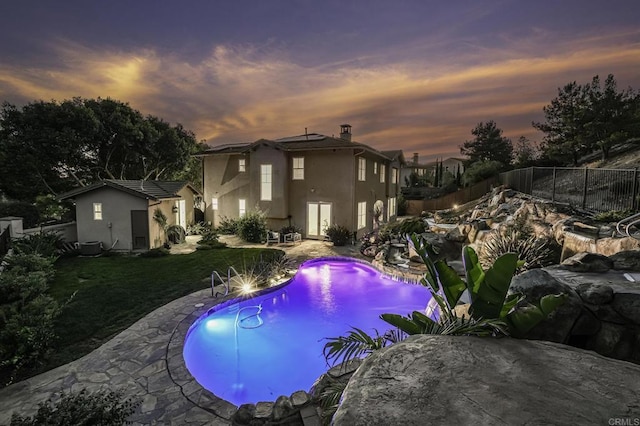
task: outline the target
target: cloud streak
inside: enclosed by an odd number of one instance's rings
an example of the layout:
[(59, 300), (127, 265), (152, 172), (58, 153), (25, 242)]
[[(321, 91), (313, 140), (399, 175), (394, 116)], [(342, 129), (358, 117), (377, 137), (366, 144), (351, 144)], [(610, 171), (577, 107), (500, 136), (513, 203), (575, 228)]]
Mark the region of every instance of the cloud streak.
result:
[[(280, 47), (219, 44), (211, 47), (210, 53), (199, 60), (188, 60), (178, 54), (162, 54), (155, 49), (120, 50), (113, 48), (94, 48), (66, 40), (54, 41), (48, 63), (32, 67), (0, 65), (0, 98), (20, 104), (39, 99), (67, 99), (73, 97), (109, 97), (128, 102), (143, 113), (156, 115), (172, 122), (180, 122), (211, 144), (251, 141), (262, 137), (274, 138), (303, 133), (306, 127), (311, 132), (337, 134), (339, 123), (348, 122), (353, 126), (354, 139), (381, 149), (403, 149), (406, 156), (417, 151), (423, 158), (459, 156), (459, 145), (471, 137), (470, 131), (480, 121), (494, 120), (515, 141), (521, 134), (537, 140), (541, 136), (530, 126), (531, 120), (540, 120), (542, 109), (556, 95), (558, 87), (574, 80), (586, 84), (594, 74), (615, 74), (620, 86), (640, 87), (640, 30), (623, 30), (598, 36), (585, 36), (549, 45), (555, 34), (536, 30), (524, 37), (513, 39), (503, 36), (503, 45), (483, 48), (453, 60), (450, 53), (435, 55), (433, 41), (417, 43), (392, 62), (380, 55), (364, 56), (359, 60), (306, 66), (292, 59), (293, 54)], [(451, 40), (459, 47), (462, 40)]]

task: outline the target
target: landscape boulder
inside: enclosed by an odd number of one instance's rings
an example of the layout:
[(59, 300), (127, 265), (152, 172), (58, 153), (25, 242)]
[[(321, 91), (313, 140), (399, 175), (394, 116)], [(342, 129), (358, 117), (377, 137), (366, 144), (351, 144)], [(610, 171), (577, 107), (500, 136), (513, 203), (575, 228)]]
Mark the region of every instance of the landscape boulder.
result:
[(565, 343), (569, 341), (572, 329), (582, 311), (583, 303), (576, 291), (569, 286), (557, 280), (544, 269), (532, 269), (515, 276), (510, 284), (509, 293), (519, 292), (525, 295), (525, 303), (538, 304), (542, 297), (549, 294), (567, 294), (565, 302), (549, 315), (549, 317), (538, 324), (527, 334), (527, 338), (537, 340), (545, 340), (554, 342)]
[(561, 424), (612, 424), (610, 419), (632, 419), (640, 417), (640, 366), (625, 362), (606, 358), (595, 353), (555, 343), (504, 338), (428, 335), (414, 335), (403, 341), (377, 351), (367, 358), (348, 383), (333, 421), (334, 426), (416, 425)]
[(640, 271), (640, 250), (623, 250), (625, 251), (620, 251), (610, 256), (609, 257), (613, 263), (613, 269), (619, 270)]
[(613, 268), (613, 262), (609, 257), (595, 253), (582, 252), (574, 255), (562, 261), (562, 264), (565, 268), (574, 272), (605, 272)]

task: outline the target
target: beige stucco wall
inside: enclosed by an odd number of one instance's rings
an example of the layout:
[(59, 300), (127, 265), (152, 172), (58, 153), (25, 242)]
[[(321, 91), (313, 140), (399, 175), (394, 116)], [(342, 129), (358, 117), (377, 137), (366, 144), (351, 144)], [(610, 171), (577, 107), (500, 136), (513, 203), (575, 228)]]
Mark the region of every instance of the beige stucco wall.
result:
[[(250, 177), (250, 196), (247, 207), (247, 211), (253, 211), (257, 207), (275, 222), (285, 219), (289, 213), (288, 192), (288, 186), (290, 179), (290, 168), (287, 156), (283, 151), (275, 149), (266, 143), (258, 146), (251, 154)], [(261, 200), (261, 165), (271, 164), (272, 168), (272, 197), (271, 201), (265, 201)]]
[[(249, 201), (250, 192), (249, 183), (249, 171), (251, 166), (249, 156), (237, 154), (230, 154), (228, 155), (215, 155), (203, 157), (203, 179), (205, 211), (205, 220), (211, 222), (216, 227), (220, 225), (221, 218), (225, 217), (234, 218), (238, 217), (238, 199), (242, 198), (247, 199), (247, 210), (252, 207)], [(247, 172), (238, 172), (238, 159), (245, 158), (246, 162)], [(212, 210), (211, 203), (213, 197), (218, 198), (219, 210), (215, 212)]]
[[(147, 210), (147, 200), (119, 191), (104, 187), (78, 196), (76, 200), (76, 216), (78, 227), (77, 232), (78, 242), (101, 241), (105, 250), (113, 246), (113, 250), (132, 250), (131, 210)], [(102, 203), (102, 220), (93, 220), (93, 203)]]
[[(357, 202), (367, 201), (367, 212), (366, 227), (358, 230), (358, 237), (373, 228), (373, 206), (376, 200), (383, 201), (386, 213), (389, 197), (396, 196), (399, 186), (391, 183), (391, 168), (399, 166), (361, 149), (314, 150), (291, 152), (280, 151), (266, 143), (259, 146), (248, 155), (228, 154), (203, 157), (204, 177), (205, 219), (219, 227), (221, 217), (238, 218), (238, 198), (247, 199), (247, 212), (257, 207), (267, 213), (269, 228), (278, 230), (290, 222), (301, 229), (306, 238), (308, 205), (315, 202), (332, 203), (332, 223), (344, 226), (353, 231), (357, 229)], [(272, 201), (260, 201), (260, 164), (273, 164)], [(293, 157), (304, 157), (304, 180), (292, 180)], [(366, 159), (366, 179), (363, 183), (357, 180), (358, 160), (361, 156)], [(246, 158), (247, 172), (237, 173), (238, 158)], [(219, 209), (214, 216), (211, 206), (212, 197), (218, 198)], [(380, 182), (381, 166), (385, 163), (385, 182)], [(378, 162), (377, 171), (374, 175), (374, 162)]]

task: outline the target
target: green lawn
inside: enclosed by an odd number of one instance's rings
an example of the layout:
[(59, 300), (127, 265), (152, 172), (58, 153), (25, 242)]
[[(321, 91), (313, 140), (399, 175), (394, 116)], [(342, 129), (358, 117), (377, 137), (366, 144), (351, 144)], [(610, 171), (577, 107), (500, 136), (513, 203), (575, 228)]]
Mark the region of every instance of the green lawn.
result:
[(59, 259), (56, 263), (56, 277), (50, 289), (51, 295), (61, 303), (67, 301), (72, 294), (77, 292), (64, 310), (57, 323), (56, 332), (59, 337), (56, 350), (50, 361), (39, 372), (67, 363), (86, 354), (158, 307), (187, 294), (210, 286), (211, 270), (226, 271), (230, 264), (239, 270), (261, 256), (273, 256), (279, 251), (271, 249), (240, 249), (224, 248), (199, 251), (189, 254), (150, 258), (123, 256), (88, 258), (79, 257)]

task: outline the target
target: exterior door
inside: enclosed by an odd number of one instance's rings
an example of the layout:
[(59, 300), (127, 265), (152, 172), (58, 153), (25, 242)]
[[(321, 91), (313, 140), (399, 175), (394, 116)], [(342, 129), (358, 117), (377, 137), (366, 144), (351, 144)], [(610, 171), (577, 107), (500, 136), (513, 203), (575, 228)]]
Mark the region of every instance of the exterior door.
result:
[(315, 202), (308, 203), (307, 228), (307, 238), (324, 238), (326, 229), (331, 226), (331, 215), (332, 205), (331, 203)]
[(149, 222), (147, 210), (132, 210), (131, 213), (132, 245), (132, 249), (145, 250), (149, 249), (149, 244), (148, 240), (149, 236)]
[(178, 203), (178, 222), (177, 222), (182, 228), (186, 230), (187, 229), (186, 212), (186, 200), (179, 200)]

